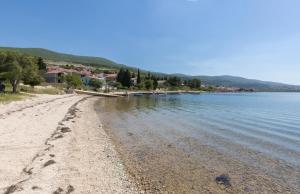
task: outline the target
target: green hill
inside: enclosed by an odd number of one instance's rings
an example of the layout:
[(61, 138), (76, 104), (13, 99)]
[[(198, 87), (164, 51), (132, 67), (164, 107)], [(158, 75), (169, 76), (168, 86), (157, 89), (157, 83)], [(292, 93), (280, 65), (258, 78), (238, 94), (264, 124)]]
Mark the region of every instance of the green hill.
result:
[(0, 50), (9, 50), (31, 55), (44, 58), (45, 59), (55, 61), (62, 61), (76, 63), (87, 65), (94, 65), (99, 67), (116, 68), (120, 68), (122, 65), (107, 59), (99, 57), (81, 56), (74, 55), (61, 53), (41, 48), (22, 48), (4, 47), (0, 47)]
[(300, 91), (300, 86), (273, 82), (256, 80), (254, 79), (248, 79), (241, 77), (231, 76), (225, 75), (223, 76), (195, 76), (196, 78), (201, 79), (204, 84), (211, 85), (219, 86), (236, 87), (250, 89), (254, 89), (257, 91), (271, 91), (275, 92), (277, 91), (279, 92)]
[[(161, 76), (177, 76), (183, 79), (189, 79), (196, 78), (201, 79), (204, 84), (217, 86), (236, 87), (250, 89), (254, 89), (257, 91), (300, 91), (300, 86), (291, 85), (273, 82), (263, 81), (233, 76), (192, 76), (181, 74), (166, 74), (157, 72), (152, 73)], [(118, 69), (122, 67), (130, 68), (128, 69), (132, 70), (136, 70), (136, 68), (123, 65), (101, 57), (80, 56), (55, 52), (50, 50), (39, 48), (20, 48), (4, 47), (0, 47), (0, 50), (8, 50), (17, 51), (22, 53), (44, 58), (44, 59), (49, 60), (62, 62), (62, 61), (66, 62), (77, 63), (85, 65), (92, 65), (98, 67), (113, 69)], [(147, 73), (144, 70), (143, 73)]]

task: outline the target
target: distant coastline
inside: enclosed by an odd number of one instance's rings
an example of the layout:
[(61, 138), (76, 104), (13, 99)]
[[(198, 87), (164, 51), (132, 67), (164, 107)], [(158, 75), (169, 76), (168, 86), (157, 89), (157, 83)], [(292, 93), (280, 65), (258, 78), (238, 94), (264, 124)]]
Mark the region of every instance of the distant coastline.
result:
[[(220, 76), (192, 76), (181, 74), (170, 74), (155, 72), (151, 72), (152, 75), (165, 77), (166, 76), (174, 76), (178, 77), (182, 79), (191, 79), (195, 78), (201, 80), (203, 85), (218, 87), (234, 88), (238, 88), (248, 90), (253, 90), (259, 92), (300, 92), (300, 86), (296, 85), (286, 84), (267, 81), (263, 81), (252, 79), (248, 79), (241, 77), (224, 75)], [(40, 48), (22, 48), (4, 47), (0, 47), (0, 51), (14, 51), (34, 56), (43, 58), (47, 64), (54, 65), (83, 65), (90, 68), (98, 68), (107, 71), (115, 71), (121, 68), (130, 69), (128, 70), (137, 72), (137, 68), (124, 65), (118, 63), (101, 57), (78, 56), (70, 54), (66, 54)], [(140, 70), (144, 73), (146, 73), (149, 71)]]

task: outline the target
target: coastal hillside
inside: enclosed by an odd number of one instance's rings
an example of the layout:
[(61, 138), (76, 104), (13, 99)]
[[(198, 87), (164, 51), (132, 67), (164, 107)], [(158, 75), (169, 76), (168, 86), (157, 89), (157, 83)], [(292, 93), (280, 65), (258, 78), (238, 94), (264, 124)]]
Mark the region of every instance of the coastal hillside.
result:
[(201, 79), (204, 84), (209, 85), (221, 86), (232, 87), (236, 87), (250, 89), (254, 89), (257, 91), (272, 91), (276, 92), (276, 91), (280, 92), (289, 91), (300, 91), (300, 86), (294, 85), (285, 84), (273, 82), (256, 80), (254, 79), (248, 79), (241, 77), (231, 76), (225, 75), (223, 76), (195, 76), (195, 78)]
[(233, 87), (248, 89), (254, 89), (255, 91), (266, 92), (300, 92), (300, 86), (274, 82), (257, 80), (255, 79), (249, 79), (241, 77), (235, 76), (226, 75), (216, 76), (204, 76), (206, 75), (193, 76), (182, 74), (172, 74), (172, 76), (176, 76), (181, 78), (182, 79), (194, 79), (192, 78), (200, 79), (204, 85), (218, 86)]
[[(201, 80), (203, 84), (216, 86), (235, 87), (249, 89), (253, 89), (256, 91), (274, 91), (283, 92), (300, 91), (300, 86), (284, 84), (280, 83), (266, 81), (262, 81), (253, 79), (248, 79), (241, 77), (225, 75), (223, 76), (192, 76), (181, 74), (167, 74), (156, 72), (152, 73), (161, 76), (176, 76), (186, 80), (196, 78)], [(61, 53), (41, 48), (22, 48), (4, 47), (0, 47), (0, 50), (9, 50), (16, 51), (27, 54), (43, 58), (47, 60), (63, 62), (77, 63), (85, 65), (92, 65), (96, 67), (103, 68), (118, 69), (122, 67), (128, 68), (132, 70), (136, 70), (136, 68), (119, 64), (108, 59), (100, 57), (81, 56), (69, 54)]]
[(56, 52), (47, 49), (39, 48), (24, 48), (4, 47), (0, 47), (0, 50), (9, 50), (31, 55), (44, 58), (45, 59), (55, 61), (62, 61), (66, 62), (77, 63), (87, 65), (94, 65), (99, 67), (116, 68), (120, 68), (122, 65), (114, 62), (110, 60), (100, 57), (81, 56)]

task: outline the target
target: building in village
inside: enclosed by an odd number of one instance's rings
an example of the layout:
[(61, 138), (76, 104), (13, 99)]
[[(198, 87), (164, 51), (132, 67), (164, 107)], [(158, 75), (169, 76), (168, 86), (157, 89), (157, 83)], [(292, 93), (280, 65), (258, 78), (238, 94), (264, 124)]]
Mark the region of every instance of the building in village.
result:
[(47, 71), (44, 76), (46, 82), (51, 83), (61, 83), (62, 81), (61, 76), (62, 78), (62, 76), (67, 74), (64, 70), (64, 69), (59, 67), (53, 66), (47, 68)]
[(132, 80), (131, 81), (132, 85), (136, 86), (137, 84), (137, 78), (135, 77), (130, 79)]
[(104, 76), (107, 82), (115, 82), (117, 78), (117, 73), (112, 73), (110, 74), (104, 74)]
[(106, 80), (105, 77), (99, 77), (95, 75), (89, 75), (81, 77), (81, 79), (84, 85), (89, 85), (91, 80), (94, 79), (101, 81), (104, 86), (106, 84)]
[(47, 72), (45, 73), (44, 77), (46, 81), (46, 82), (51, 83), (62, 83), (63, 81), (62, 77), (69, 74), (74, 74), (81, 75), (81, 72), (78, 71), (73, 69), (66, 69), (56, 66), (51, 66), (47, 68)]
[(62, 77), (69, 74), (74, 74), (79, 75), (84, 85), (89, 85), (91, 80), (94, 79), (100, 80), (103, 84), (104, 88), (108, 83), (112, 83), (116, 81), (117, 75), (116, 73), (110, 73), (106, 74), (106, 73), (93, 74), (91, 70), (86, 68), (76, 69), (68, 69), (57, 66), (50, 66), (47, 68), (47, 72), (46, 72), (44, 77), (47, 83), (62, 83), (63, 81)]

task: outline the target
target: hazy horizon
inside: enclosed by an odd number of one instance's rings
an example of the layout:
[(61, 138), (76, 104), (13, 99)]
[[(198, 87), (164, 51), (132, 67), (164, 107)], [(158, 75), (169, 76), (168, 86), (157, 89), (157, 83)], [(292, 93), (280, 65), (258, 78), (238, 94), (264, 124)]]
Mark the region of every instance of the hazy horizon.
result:
[(130, 0), (125, 2), (120, 0), (100, 1), (92, 0), (88, 1), (54, 0), (38, 1), (30, 0), (24, 2), (12, 0), (1, 3), (4, 8), (0, 14), (0, 21), (7, 26), (0, 30), (0, 45), (10, 47), (43, 48), (70, 54), (103, 57), (130, 66), (153, 71), (167, 73), (179, 73), (191, 75), (229, 75), (261, 80), (300, 85), (300, 60), (297, 52), (300, 48), (300, 27), (298, 23), (300, 2), (295, 0), (280, 1), (272, 0), (261, 1), (257, 0), (247, 0), (243, 1), (233, 0), (228, 1), (212, 0)]

